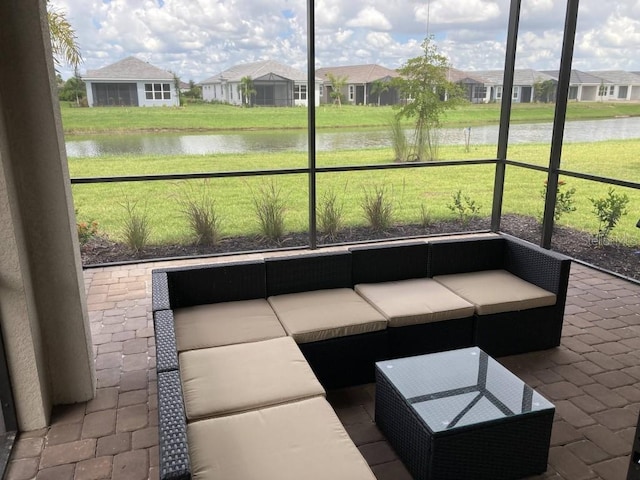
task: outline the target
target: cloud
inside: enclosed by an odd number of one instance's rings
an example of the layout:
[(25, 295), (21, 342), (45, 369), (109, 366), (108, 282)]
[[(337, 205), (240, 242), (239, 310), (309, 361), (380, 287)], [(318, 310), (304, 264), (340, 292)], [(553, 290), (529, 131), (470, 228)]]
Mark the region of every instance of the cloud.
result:
[[(130, 55), (135, 55), (161, 68), (177, 72), (184, 79), (202, 80), (238, 63), (263, 59), (272, 59), (306, 70), (307, 21), (305, 0), (79, 0), (51, 0), (50, 4), (66, 13), (76, 32), (85, 63), (81, 67), (81, 71), (103, 67)], [(323, 66), (365, 63), (376, 63), (396, 69), (409, 59), (420, 54), (420, 44), (428, 33), (435, 35), (437, 45), (457, 68), (473, 70), (502, 68), (510, 3), (505, 0), (389, 0), (317, 0), (315, 6), (316, 64)], [(621, 68), (640, 71), (640, 0), (581, 0), (573, 66), (585, 70)], [(555, 69), (559, 62), (566, 3), (555, 0), (527, 0), (522, 2), (517, 65), (522, 68)], [(63, 76), (72, 75), (62, 69)]]
[(369, 28), (375, 30), (380, 30), (382, 31), (391, 29), (391, 25), (384, 15), (374, 7), (368, 6), (358, 12), (356, 18), (347, 21), (346, 25), (350, 27), (354, 27)]

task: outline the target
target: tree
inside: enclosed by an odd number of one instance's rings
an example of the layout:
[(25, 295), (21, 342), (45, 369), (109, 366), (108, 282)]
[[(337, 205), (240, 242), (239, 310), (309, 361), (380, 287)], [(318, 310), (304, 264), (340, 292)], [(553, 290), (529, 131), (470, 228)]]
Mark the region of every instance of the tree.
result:
[(380, 97), (382, 93), (389, 91), (390, 87), (390, 81), (382, 79), (378, 79), (372, 82), (370, 91), (371, 95), (377, 95), (377, 105), (380, 106)]
[(202, 99), (202, 87), (195, 84), (194, 80), (189, 80), (189, 89), (185, 92), (183, 93), (184, 97), (190, 98), (194, 100), (197, 100)]
[(553, 101), (554, 97), (555, 87), (555, 83), (549, 79), (550, 80), (538, 81), (534, 82), (533, 87), (536, 101), (544, 103), (548, 103)]
[(454, 108), (463, 101), (464, 96), (460, 86), (447, 80), (447, 74), (449, 67), (448, 59), (443, 55), (439, 53), (437, 47), (431, 38), (426, 38), (422, 44), (423, 55), (408, 60), (398, 71), (400, 76), (392, 81), (406, 101), (397, 114), (399, 118), (403, 117), (416, 119), (411, 157), (413, 161), (434, 160), (437, 156), (437, 139), (435, 130), (440, 124), (440, 117), (446, 110)]
[(58, 93), (59, 97), (59, 100), (71, 102), (75, 102), (76, 106), (80, 106), (81, 101), (85, 98), (86, 92), (86, 87), (84, 82), (80, 77), (77, 67), (74, 72), (74, 76), (70, 77), (66, 82), (64, 82)]
[(240, 85), (240, 90), (242, 101), (243, 106), (252, 107), (252, 98), (257, 92), (254, 86), (253, 80), (250, 76), (246, 76), (241, 78)]
[(82, 59), (75, 32), (73, 28), (67, 19), (64, 12), (51, 8), (47, 8), (47, 16), (50, 33), (52, 51), (56, 65), (66, 64), (75, 68), (82, 62)]
[(348, 77), (346, 76), (336, 76), (331, 73), (328, 73), (327, 76), (331, 85), (331, 89), (330, 96), (340, 108), (342, 104), (342, 90), (346, 84)]

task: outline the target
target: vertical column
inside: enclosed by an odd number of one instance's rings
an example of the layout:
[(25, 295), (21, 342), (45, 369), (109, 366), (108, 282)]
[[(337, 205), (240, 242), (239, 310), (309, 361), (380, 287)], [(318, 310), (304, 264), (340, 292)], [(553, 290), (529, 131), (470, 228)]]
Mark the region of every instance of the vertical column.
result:
[(75, 230), (72, 198), (56, 93), (51, 81), (54, 75), (48, 32), (45, 2), (38, 0), (10, 0), (0, 3), (0, 104), (3, 120), (0, 124), (0, 215), (3, 227), (3, 247), (0, 257), (0, 311), (20, 430), (42, 428), (47, 422), (52, 404), (77, 402), (91, 399), (96, 388), (92, 349), (77, 236)]

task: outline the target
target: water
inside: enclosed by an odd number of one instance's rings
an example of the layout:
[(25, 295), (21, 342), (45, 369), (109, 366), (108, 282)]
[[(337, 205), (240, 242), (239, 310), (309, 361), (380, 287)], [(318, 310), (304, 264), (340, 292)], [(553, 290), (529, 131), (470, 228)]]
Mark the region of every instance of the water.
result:
[[(307, 151), (307, 132), (303, 130), (273, 131), (196, 134), (148, 134), (96, 136), (81, 140), (69, 139), (66, 143), (68, 157), (98, 157), (112, 155), (181, 155), (185, 154), (198, 155), (233, 153)], [(563, 140), (568, 143), (599, 141), (618, 139), (640, 138), (640, 117), (599, 120), (566, 122)], [(316, 146), (318, 151), (345, 150), (391, 147), (390, 133), (388, 129), (341, 130), (324, 130), (316, 132)], [(512, 124), (510, 128), (510, 143), (549, 143), (552, 135), (552, 123)], [(471, 127), (470, 145), (498, 144), (498, 125)], [(440, 145), (465, 145), (465, 133), (463, 128), (441, 129)]]

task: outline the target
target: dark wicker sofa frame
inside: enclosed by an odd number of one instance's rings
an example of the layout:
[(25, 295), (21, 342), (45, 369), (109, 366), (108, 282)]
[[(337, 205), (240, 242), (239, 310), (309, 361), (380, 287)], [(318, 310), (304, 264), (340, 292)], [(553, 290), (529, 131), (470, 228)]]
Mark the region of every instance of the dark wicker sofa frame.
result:
[(342, 337), (299, 345), (321, 383), (328, 389), (374, 381), (376, 360), (477, 345), (493, 356), (497, 356), (549, 348), (559, 345), (570, 269), (569, 258), (506, 235), (484, 238), (461, 238), (352, 248), (347, 251), (308, 254), (251, 261), (159, 269), (152, 272), (152, 305), (156, 342), (156, 366), (158, 377), (160, 479), (191, 479), (187, 440), (187, 428), (179, 372), (173, 315), (173, 309), (213, 303), (264, 298), (273, 295), (331, 288), (352, 287), (359, 283), (371, 283), (428, 277), (436, 275), (502, 268), (557, 295), (557, 302), (553, 306), (503, 314), (473, 317), (421, 325), (393, 328), (371, 333)]
[(434, 241), (429, 244), (428, 277), (441, 275), (488, 270), (503, 269), (556, 295), (556, 304), (549, 306), (489, 315), (475, 315), (474, 345), (478, 346), (490, 355), (496, 357), (552, 348), (560, 344), (571, 262), (570, 258), (552, 251), (546, 250), (511, 236), (502, 235), (497, 237), (448, 239)]

